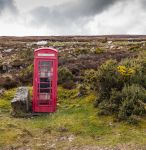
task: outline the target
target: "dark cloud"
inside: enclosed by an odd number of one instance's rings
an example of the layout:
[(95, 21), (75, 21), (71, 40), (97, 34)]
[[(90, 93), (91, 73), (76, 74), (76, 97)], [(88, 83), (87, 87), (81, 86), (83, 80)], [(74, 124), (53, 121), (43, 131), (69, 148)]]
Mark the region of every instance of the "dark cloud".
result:
[(141, 0), (141, 4), (143, 9), (145, 9), (146, 4), (146, 0)]
[[(14, 35), (58, 35), (86, 35), (109, 34), (146, 34), (146, 28), (145, 30), (146, 22), (146, 0), (55, 0), (51, 1), (47, 0), (34, 0), (34, 2), (30, 0), (0, 0), (0, 25), (2, 30), (0, 30), (0, 35), (6, 34), (9, 35), (15, 34)], [(16, 6), (14, 5), (16, 1)], [(19, 13), (17, 10), (18, 7)]]
[(106, 10), (111, 6), (117, 2), (119, 2), (119, 0), (69, 0), (71, 1), (60, 5), (59, 5), (51, 7), (40, 7), (36, 8), (31, 12), (32, 16), (32, 21), (31, 23), (38, 25), (46, 25), (52, 28), (60, 28), (61, 31), (63, 27), (64, 28), (69, 28), (73, 26), (81, 26), (85, 23), (91, 19), (96, 15)]
[(12, 13), (16, 13), (17, 12), (17, 8), (16, 8), (14, 0), (0, 0), (0, 15), (1, 15), (3, 11), (7, 9), (11, 11)]

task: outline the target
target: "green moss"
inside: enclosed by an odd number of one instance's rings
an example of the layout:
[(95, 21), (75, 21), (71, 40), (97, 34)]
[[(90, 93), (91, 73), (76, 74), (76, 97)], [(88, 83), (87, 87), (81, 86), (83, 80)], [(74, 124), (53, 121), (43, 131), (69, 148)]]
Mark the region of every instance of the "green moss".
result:
[(99, 54), (104, 52), (105, 50), (102, 48), (97, 47), (95, 50), (95, 54)]
[(12, 89), (5, 91), (5, 92), (0, 98), (0, 110), (3, 111), (10, 111), (11, 107), (10, 102), (13, 98), (15, 94), (16, 90), (17, 89)]
[(30, 96), (32, 97), (33, 95), (33, 87), (29, 86), (28, 88)]
[(0, 101), (0, 109), (3, 111), (7, 109), (10, 109), (10, 102), (2, 99)]

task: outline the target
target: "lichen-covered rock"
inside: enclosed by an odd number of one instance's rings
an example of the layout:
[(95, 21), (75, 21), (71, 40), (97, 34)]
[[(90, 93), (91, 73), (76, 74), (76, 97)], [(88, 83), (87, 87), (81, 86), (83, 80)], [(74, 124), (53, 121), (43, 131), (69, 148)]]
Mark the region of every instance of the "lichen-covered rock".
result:
[(27, 87), (19, 87), (17, 90), (17, 91), (14, 97), (11, 102), (12, 110), (12, 115), (15, 116), (23, 116), (25, 113), (29, 112), (30, 107), (29, 92), (29, 91)]

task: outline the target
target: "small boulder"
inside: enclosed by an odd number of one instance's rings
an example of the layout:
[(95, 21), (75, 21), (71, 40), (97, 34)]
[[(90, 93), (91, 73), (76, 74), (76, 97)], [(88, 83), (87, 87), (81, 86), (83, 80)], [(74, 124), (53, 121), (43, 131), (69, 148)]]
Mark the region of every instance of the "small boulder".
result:
[(2, 96), (4, 94), (5, 90), (4, 88), (0, 88), (0, 96)]
[(15, 116), (24, 116), (25, 113), (29, 112), (30, 108), (29, 92), (29, 91), (27, 87), (19, 87), (17, 90), (17, 91), (14, 97), (11, 102), (12, 110), (12, 115)]
[(11, 49), (8, 49), (4, 50), (4, 52), (9, 53), (13, 50)]
[(113, 41), (108, 41), (108, 44), (112, 44)]
[(39, 41), (36, 43), (38, 46), (42, 46), (47, 44), (49, 42), (45, 41)]

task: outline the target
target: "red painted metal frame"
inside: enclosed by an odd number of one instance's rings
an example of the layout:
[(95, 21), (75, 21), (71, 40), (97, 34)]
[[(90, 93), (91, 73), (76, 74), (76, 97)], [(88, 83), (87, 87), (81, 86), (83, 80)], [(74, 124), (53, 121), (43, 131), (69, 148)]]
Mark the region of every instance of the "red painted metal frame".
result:
[[(56, 111), (57, 95), (57, 81), (58, 75), (57, 77), (58, 65), (58, 51), (56, 49), (48, 48), (39, 48), (41, 49), (36, 49), (34, 52), (34, 67), (33, 84), (33, 95), (32, 106), (33, 112), (54, 112)], [(39, 61), (51, 61), (53, 64), (53, 68), (52, 85), (52, 102), (49, 106), (49, 104), (44, 105), (46, 104), (41, 105), (37, 102), (39, 102), (38, 95), (39, 94), (38, 91), (39, 76), (39, 72), (38, 68), (39, 64)], [(49, 56), (44, 56), (44, 54), (51, 55)], [(41, 56), (39, 55), (38, 57), (38, 54), (42, 54)]]

